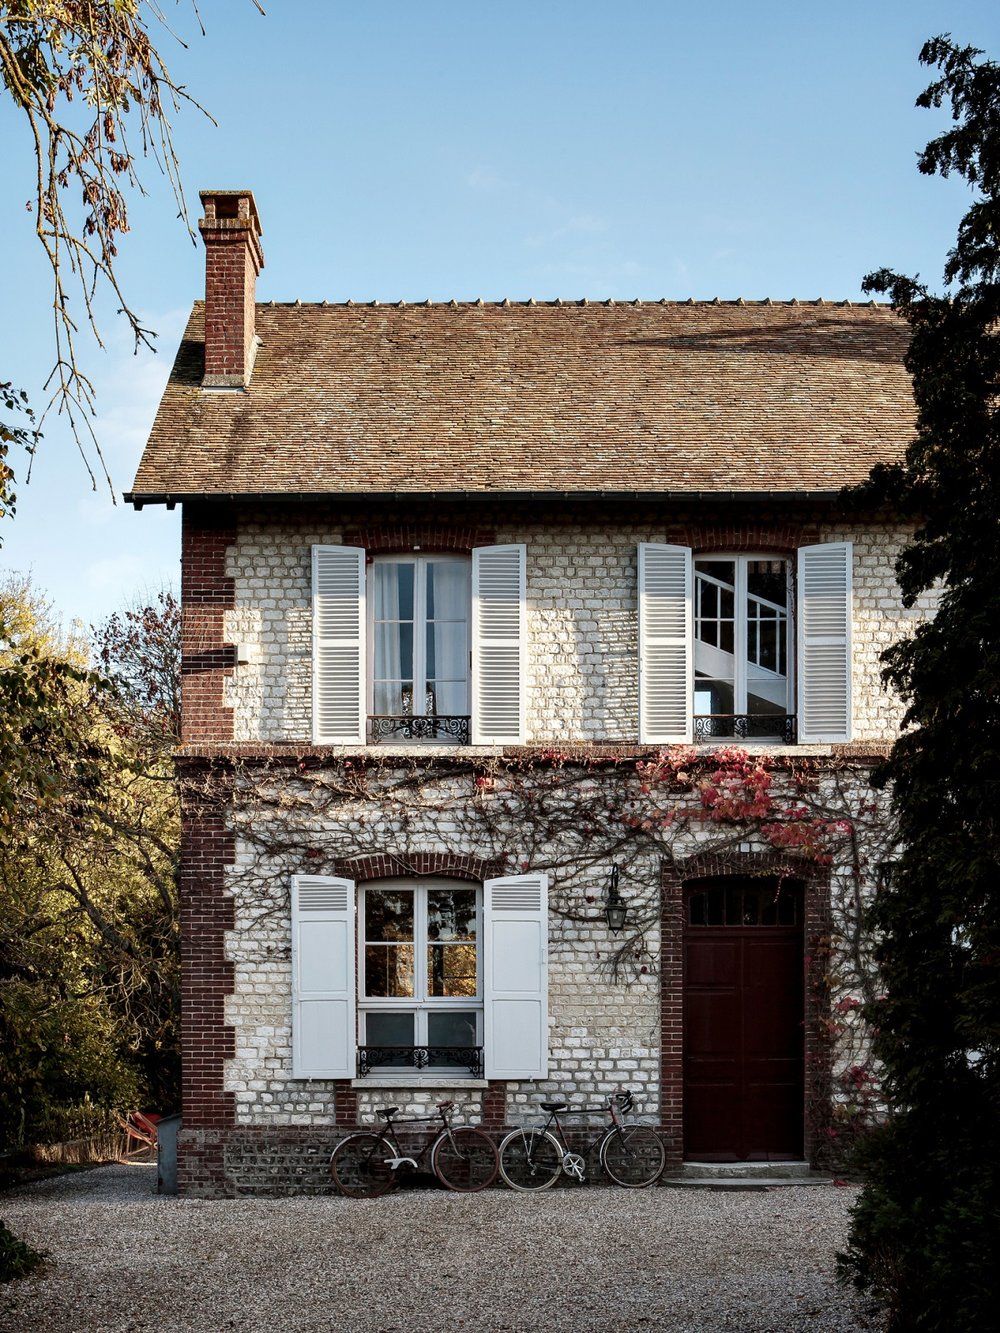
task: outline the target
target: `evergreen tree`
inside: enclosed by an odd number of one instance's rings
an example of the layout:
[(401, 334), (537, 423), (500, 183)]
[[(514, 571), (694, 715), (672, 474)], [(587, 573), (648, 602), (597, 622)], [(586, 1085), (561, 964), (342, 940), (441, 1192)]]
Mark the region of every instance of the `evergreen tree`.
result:
[(855, 1209), (842, 1273), (887, 1309), (892, 1330), (973, 1330), (994, 1327), (1000, 1300), (1000, 689), (1000, 66), (943, 35), (926, 43), (919, 58), (941, 75), (917, 99), (922, 108), (951, 107), (951, 127), (925, 147), (918, 164), (924, 174), (960, 174), (976, 192), (945, 265), (945, 291), (935, 295), (918, 280), (883, 269), (866, 278), (867, 291), (887, 294), (912, 331), (907, 358), (917, 408), (916, 432), (901, 464), (875, 470), (862, 498), (906, 505), (918, 525), (896, 568), (906, 606), (935, 591), (938, 611), (884, 656), (884, 676), (906, 702), (906, 727), (879, 779), (890, 784), (901, 830), (901, 854), (871, 911), (885, 993), (870, 1013), (892, 1114), (870, 1143), (867, 1184)]

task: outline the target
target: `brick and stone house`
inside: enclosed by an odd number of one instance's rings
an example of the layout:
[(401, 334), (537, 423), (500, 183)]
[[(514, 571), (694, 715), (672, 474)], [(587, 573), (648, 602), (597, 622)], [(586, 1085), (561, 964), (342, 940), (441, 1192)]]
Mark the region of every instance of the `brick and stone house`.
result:
[[(848, 1019), (862, 980), (835, 976), (831, 956), (864, 953), (848, 924), (892, 843), (868, 773), (897, 730), (900, 707), (880, 686), (879, 652), (908, 626), (892, 570), (906, 530), (893, 515), (846, 508), (838, 492), (902, 450), (914, 418), (902, 326), (886, 307), (818, 302), (257, 303), (255, 286), (263, 261), (257, 205), (248, 191), (204, 191), (205, 301), (196, 301), (130, 496), (133, 505), (182, 505), (183, 701), (183, 1116), (180, 1187), (192, 1195), (322, 1185), (332, 1144), (386, 1101), (418, 1109), (446, 1094), (472, 1119), (499, 1131), (556, 1091), (581, 1108), (623, 1084), (663, 1132), (670, 1160), (821, 1159), (858, 1047)], [(845, 841), (812, 858), (764, 820), (709, 817), (683, 769), (736, 746)], [(625, 927), (613, 933), (608, 898), (625, 906)]]

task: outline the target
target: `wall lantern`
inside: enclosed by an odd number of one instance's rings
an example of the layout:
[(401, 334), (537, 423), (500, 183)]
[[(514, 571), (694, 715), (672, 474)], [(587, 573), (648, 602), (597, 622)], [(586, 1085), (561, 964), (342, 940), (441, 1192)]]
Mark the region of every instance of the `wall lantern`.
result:
[(610, 872), (605, 899), (605, 913), (608, 926), (612, 934), (618, 935), (626, 924), (628, 912), (628, 905), (625, 899), (620, 895), (618, 886), (620, 874), (618, 866), (614, 864)]

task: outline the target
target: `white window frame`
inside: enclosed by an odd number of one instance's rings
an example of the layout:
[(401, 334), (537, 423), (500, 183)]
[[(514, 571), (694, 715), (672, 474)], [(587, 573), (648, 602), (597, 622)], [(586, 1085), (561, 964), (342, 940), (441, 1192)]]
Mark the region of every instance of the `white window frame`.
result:
[[(468, 596), (465, 624), (466, 628), (464, 657), (466, 668), (467, 711), (463, 716), (470, 716), (472, 709), (472, 672), (471, 651), (472, 583), (471, 559), (467, 556), (446, 554), (401, 552), (387, 555), (372, 555), (366, 571), (367, 613), (367, 659), (366, 704), (368, 716), (374, 715), (375, 665), (375, 600), (372, 571), (377, 564), (412, 564), (424, 571), (430, 563), (448, 563), (462, 565), (467, 571)], [(414, 578), (413, 637), (413, 676), (414, 716), (426, 716), (426, 600), (426, 572)], [(415, 710), (418, 699), (421, 706), (420, 711)]]
[[(785, 648), (786, 652), (786, 715), (794, 714), (796, 705), (795, 652), (795, 617), (796, 595), (794, 561), (785, 554), (762, 552), (700, 551), (693, 556), (693, 600), (692, 633), (695, 656), (698, 643), (699, 580), (704, 578), (722, 587), (712, 576), (699, 570), (699, 561), (734, 561), (736, 575), (734, 601), (734, 715), (747, 715), (748, 582), (747, 567), (750, 562), (759, 560), (782, 561), (786, 568), (787, 591)], [(696, 668), (692, 666), (692, 708), (695, 716), (703, 716), (693, 704), (700, 685)], [(727, 742), (732, 737), (714, 737), (715, 742)]]
[[(484, 1045), (484, 981), (483, 884), (443, 877), (416, 880), (411, 878), (376, 880), (359, 886), (357, 895), (358, 925), (357, 935), (358, 1023), (359, 1045), (367, 1045), (367, 1013), (411, 1011), (415, 1016), (413, 1045), (428, 1046), (428, 1013), (448, 1010), (476, 1012), (476, 1046)], [(476, 997), (432, 997), (427, 994), (427, 892), (434, 889), (457, 890), (476, 890)], [(367, 942), (365, 900), (368, 891), (387, 891), (414, 893), (414, 997), (370, 997), (366, 994), (365, 949)], [(379, 1078), (399, 1076), (400, 1082), (411, 1083), (422, 1079), (439, 1080), (445, 1076), (460, 1081), (473, 1076), (459, 1065), (434, 1065), (422, 1071), (396, 1066), (375, 1066)]]

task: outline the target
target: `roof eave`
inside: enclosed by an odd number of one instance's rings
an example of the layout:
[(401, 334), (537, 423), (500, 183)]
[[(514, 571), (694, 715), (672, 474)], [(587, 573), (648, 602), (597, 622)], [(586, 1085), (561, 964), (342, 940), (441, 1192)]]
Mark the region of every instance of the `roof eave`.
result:
[(620, 490), (604, 489), (593, 491), (551, 489), (517, 490), (443, 490), (439, 489), (395, 491), (257, 492), (200, 491), (196, 492), (128, 492), (123, 495), (124, 501), (140, 510), (144, 505), (164, 504), (169, 508), (188, 502), (243, 503), (298, 503), (358, 500), (381, 502), (402, 502), (435, 498), (465, 501), (505, 499), (559, 499), (564, 500), (652, 502), (681, 501), (745, 502), (749, 503), (835, 500), (845, 488), (840, 484), (834, 488), (748, 491), (718, 490)]

